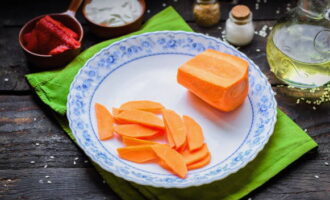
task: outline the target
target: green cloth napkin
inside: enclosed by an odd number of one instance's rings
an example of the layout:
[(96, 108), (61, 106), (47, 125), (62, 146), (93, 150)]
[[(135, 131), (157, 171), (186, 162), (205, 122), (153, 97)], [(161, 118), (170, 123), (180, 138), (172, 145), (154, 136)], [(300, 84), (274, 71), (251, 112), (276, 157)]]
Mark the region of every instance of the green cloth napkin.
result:
[[(180, 200), (187, 199), (192, 200), (239, 199), (246, 195), (267, 181), (308, 151), (317, 146), (317, 145), (309, 136), (284, 113), (278, 109), (277, 121), (274, 132), (264, 149), (259, 153), (257, 157), (244, 168), (222, 180), (201, 186), (182, 189), (174, 189), (156, 188), (148, 186), (144, 186), (129, 182), (117, 177), (110, 173), (105, 171), (94, 163), (95, 167), (111, 188), (115, 192), (123, 199), (128, 200), (158, 199), (161, 200)], [(71, 82), (78, 71), (88, 59), (103, 48), (114, 42), (130, 36), (148, 32), (164, 30), (174, 30), (193, 31), (178, 14), (173, 8), (168, 7), (146, 22), (140, 30), (134, 33), (114, 39), (108, 40), (91, 47), (82, 53), (63, 69), (30, 74), (26, 76), (29, 83), (33, 87), (40, 98), (56, 112), (55, 115), (61, 126), (74, 141), (75, 139), (70, 130), (68, 124), (65, 114), (66, 110), (66, 100)]]

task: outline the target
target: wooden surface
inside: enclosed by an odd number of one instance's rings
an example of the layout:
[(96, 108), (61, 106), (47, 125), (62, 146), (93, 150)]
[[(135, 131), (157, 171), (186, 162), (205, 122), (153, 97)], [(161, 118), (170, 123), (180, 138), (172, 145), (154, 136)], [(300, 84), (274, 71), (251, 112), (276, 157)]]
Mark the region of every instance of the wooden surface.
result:
[[(0, 199), (97, 199), (119, 199), (102, 181), (81, 150), (73, 143), (59, 126), (51, 115), (51, 110), (38, 99), (29, 86), (24, 78), (25, 74), (35, 71), (28, 65), (18, 45), (17, 40), (18, 31), (25, 22), (36, 16), (47, 13), (64, 11), (69, 1), (41, 0), (28, 1), (18, 0), (4, 0), (0, 8), (0, 164)], [(330, 199), (330, 167), (326, 164), (330, 162), (330, 109), (328, 105), (318, 107), (316, 111), (309, 105), (297, 105), (294, 99), (284, 96), (277, 86), (279, 82), (269, 71), (265, 53), (266, 38), (255, 34), (253, 44), (240, 49), (259, 65), (261, 69), (267, 76), (277, 94), (276, 98), (281, 109), (286, 113), (310, 135), (319, 145), (318, 149), (313, 150), (291, 165), (282, 172), (245, 198), (262, 200), (269, 199), (290, 199), (322, 200)], [(195, 31), (221, 38), (225, 20), (230, 9), (236, 1), (221, 1), (222, 13), (222, 19), (219, 25), (211, 28), (201, 28), (195, 24), (191, 14), (192, 0), (148, 0), (147, 7), (146, 19), (163, 9), (165, 6), (172, 5), (184, 18)], [(295, 4), (295, 0), (269, 0), (265, 4), (264, 0), (256, 1), (250, 1), (246, 0), (241, 2), (250, 6), (254, 15), (257, 32), (265, 25), (272, 26), (288, 7), (292, 8)], [(91, 34), (79, 13), (77, 18), (83, 23), (86, 36), (84, 42), (84, 48), (102, 41)], [(259, 10), (254, 9), (259, 1)]]

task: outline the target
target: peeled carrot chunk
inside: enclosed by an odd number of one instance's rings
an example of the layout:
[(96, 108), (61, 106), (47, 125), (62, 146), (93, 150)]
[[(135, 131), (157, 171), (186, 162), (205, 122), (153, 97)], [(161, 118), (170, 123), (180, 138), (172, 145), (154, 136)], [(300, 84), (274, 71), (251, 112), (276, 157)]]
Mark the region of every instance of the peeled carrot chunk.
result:
[(125, 124), (123, 125), (119, 125), (115, 127), (114, 126), (114, 131), (118, 134), (122, 136), (125, 136), (137, 138), (141, 138), (150, 137), (155, 135), (160, 132), (159, 131), (159, 130), (152, 129), (138, 124)]
[(209, 152), (206, 144), (204, 144), (202, 148), (195, 151), (191, 152), (187, 150), (182, 152), (181, 154), (182, 154), (187, 165), (191, 165), (190, 164), (198, 161), (203, 159), (204, 158), (208, 155), (209, 155)]
[(160, 129), (164, 129), (165, 127), (163, 121), (154, 114), (153, 113), (137, 110), (123, 110), (118, 114), (114, 116), (114, 117), (118, 123), (138, 124), (146, 126)]
[(123, 143), (127, 146), (145, 145), (149, 145), (156, 144), (158, 143), (147, 140), (144, 140), (138, 139), (131, 137), (123, 136), (122, 139)]
[(161, 113), (161, 110), (164, 109), (164, 106), (163, 106), (159, 103), (151, 101), (145, 100), (141, 100), (137, 101), (130, 101), (123, 104), (120, 107), (121, 110), (140, 110), (150, 112), (157, 114)]
[(207, 156), (200, 160), (196, 162), (192, 163), (188, 165), (187, 166), (188, 170), (196, 169), (201, 168), (209, 164), (211, 160), (211, 157), (209, 153)]
[(222, 111), (231, 111), (235, 109), (244, 102), (244, 100), (248, 94), (248, 66), (249, 66), (248, 62), (236, 56), (208, 49), (188, 61), (179, 67), (177, 75), (177, 82), (182, 85), (197, 96), (212, 106)]
[(153, 145), (138, 145), (134, 146), (130, 146), (119, 148), (117, 150), (118, 153), (121, 158), (126, 160), (138, 163), (144, 163), (153, 160), (157, 158), (157, 156), (151, 147)]
[(121, 111), (117, 108), (114, 108), (113, 106), (112, 111), (113, 116), (114, 115), (118, 115), (120, 112)]
[(186, 132), (185, 125), (182, 119), (178, 114), (171, 110), (163, 109), (162, 113), (163, 115), (164, 122), (166, 126), (168, 129), (169, 134), (172, 136), (176, 148), (179, 148), (185, 143), (186, 139)]
[(105, 140), (109, 139), (113, 137), (113, 128), (114, 120), (110, 112), (102, 105), (98, 103), (96, 103), (94, 107), (95, 107), (96, 121), (97, 119), (98, 135), (100, 140)]
[(181, 178), (185, 178), (187, 175), (187, 167), (182, 155), (180, 154), (176, 151), (171, 148), (167, 145), (161, 144), (157, 144), (151, 146), (153, 150), (159, 159), (163, 161), (169, 168), (173, 173)]
[(172, 172), (173, 174), (173, 172), (166, 163), (162, 160), (158, 160), (157, 163), (163, 168), (167, 170)]
[(187, 132), (187, 141), (188, 147), (190, 151), (193, 151), (202, 147), (204, 143), (204, 138), (202, 129), (198, 123), (195, 120), (188, 116), (183, 116), (183, 121), (184, 121)]

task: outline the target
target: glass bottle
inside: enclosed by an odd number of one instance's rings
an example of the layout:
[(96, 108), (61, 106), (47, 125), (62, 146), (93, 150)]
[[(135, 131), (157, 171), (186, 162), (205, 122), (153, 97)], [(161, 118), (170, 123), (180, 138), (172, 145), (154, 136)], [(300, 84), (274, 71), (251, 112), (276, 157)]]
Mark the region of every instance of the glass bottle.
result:
[(296, 8), (290, 11), (287, 15), (280, 19), (276, 25), (273, 28), (268, 38), (266, 50), (267, 52), (267, 57), (271, 70), (276, 76), (279, 79), (293, 87), (304, 88), (309, 88), (330, 87), (330, 16), (330, 0), (299, 0)]
[(220, 5), (218, 1), (216, 0), (196, 0), (194, 5), (193, 8), (193, 13), (196, 23), (201, 26), (207, 27), (212, 26), (218, 23), (220, 19)]

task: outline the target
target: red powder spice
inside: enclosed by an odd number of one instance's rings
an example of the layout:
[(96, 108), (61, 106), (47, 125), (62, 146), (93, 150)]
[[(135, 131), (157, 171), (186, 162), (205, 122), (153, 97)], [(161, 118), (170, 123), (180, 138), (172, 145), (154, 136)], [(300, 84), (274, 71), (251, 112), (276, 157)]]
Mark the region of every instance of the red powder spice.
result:
[(75, 49), (80, 47), (80, 43), (78, 40), (79, 35), (69, 28), (65, 26), (60, 22), (54, 19), (49, 16), (45, 16), (38, 21), (32, 31), (23, 35), (23, 42), (26, 48), (31, 51), (37, 53), (42, 54), (55, 55), (63, 52), (70, 49)]

